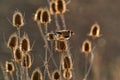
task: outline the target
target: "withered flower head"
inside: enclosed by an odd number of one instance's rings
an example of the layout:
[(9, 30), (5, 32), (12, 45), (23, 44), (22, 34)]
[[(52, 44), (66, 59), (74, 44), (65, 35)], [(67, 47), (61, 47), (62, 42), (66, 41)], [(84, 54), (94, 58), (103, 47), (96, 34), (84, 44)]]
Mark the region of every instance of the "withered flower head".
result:
[(44, 8), (42, 13), (41, 16), (41, 23), (46, 24), (50, 23), (51, 19), (50, 13), (48, 9), (46, 8)]
[(88, 36), (91, 36), (93, 39), (97, 38), (101, 36), (100, 33), (100, 27), (98, 23), (96, 23), (92, 25), (89, 33)]
[(38, 68), (36, 68), (32, 73), (31, 80), (43, 80), (43, 77), (40, 69)]
[(13, 73), (15, 69), (14, 66), (13, 62), (10, 62), (6, 61), (5, 68), (6, 72), (9, 72), (11, 75)]
[(30, 42), (29, 38), (27, 34), (24, 34), (22, 38), (21, 39), (20, 44), (20, 48), (23, 53), (23, 54), (27, 54), (30, 50)]
[(63, 78), (69, 80), (71, 80), (72, 76), (72, 74), (71, 70), (65, 69), (63, 72)]
[(21, 12), (17, 10), (17, 11), (14, 12), (13, 17), (13, 25), (14, 27), (19, 28), (23, 26), (24, 24), (24, 18)]
[(61, 80), (60, 72), (57, 70), (55, 70), (52, 74), (52, 80)]
[(9, 38), (7, 46), (9, 46), (7, 47), (14, 51), (17, 47), (18, 45), (18, 37), (16, 33), (13, 33)]
[(82, 52), (86, 54), (90, 53), (92, 49), (91, 50), (92, 47), (91, 42), (89, 40), (85, 40), (82, 44)]
[(66, 69), (72, 69), (73, 66), (71, 56), (66, 55), (62, 57), (62, 66), (63, 70)]
[(23, 56), (22, 65), (24, 68), (30, 68), (32, 64), (32, 60), (30, 54), (27, 54)]

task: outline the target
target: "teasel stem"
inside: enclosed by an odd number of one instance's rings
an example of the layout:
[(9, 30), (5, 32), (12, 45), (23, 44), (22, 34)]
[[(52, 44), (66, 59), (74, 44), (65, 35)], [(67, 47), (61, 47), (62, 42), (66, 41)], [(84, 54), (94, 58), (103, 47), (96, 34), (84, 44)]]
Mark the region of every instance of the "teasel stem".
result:
[(2, 62), (0, 62), (0, 66), (3, 73), (4, 79), (5, 80), (9, 80), (8, 77), (8, 76), (4, 69)]
[(66, 26), (64, 16), (63, 14), (60, 15), (63, 25), (63, 29), (66, 30), (67, 29)]
[[(42, 30), (41, 25), (42, 24), (38, 23), (38, 27), (40, 32), (43, 39), (48, 48), (48, 52), (50, 53), (50, 57), (48, 59), (48, 63), (51, 58), (52, 58), (52, 62), (53, 61), (55, 66), (57, 67), (55, 61), (54, 63), (54, 59), (52, 57), (53, 55), (53, 53), (50, 49), (46, 38)], [(47, 43), (48, 44), (46, 44), (46, 43)]]
[(88, 65), (88, 55), (90, 54), (85, 54), (85, 69), (84, 73), (86, 76)]
[[(43, 31), (41, 27), (41, 24), (38, 23), (38, 26), (42, 37), (45, 43), (45, 65), (44, 76), (44, 80), (45, 78), (46, 74), (45, 76), (46, 72), (46, 69), (48, 70), (48, 66), (45, 66), (48, 64), (47, 59), (47, 52), (49, 51), (51, 54), (50, 48), (49, 48), (47, 40), (46, 35), (44, 35)], [(45, 33), (47, 34), (47, 30), (46, 28)], [(50, 75), (50, 74), (49, 71), (47, 71), (48, 74)], [(51, 78), (49, 75), (50, 80)], [(47, 29), (47, 26), (45, 26), (46, 27)], [(53, 53), (52, 52), (52, 54), (53, 54)]]
[(55, 20), (56, 28), (57, 26), (57, 31), (61, 30), (60, 29), (60, 26), (58, 22), (58, 17), (56, 13), (54, 16)]
[(94, 47), (90, 54), (90, 59), (91, 57), (90, 62), (90, 64), (88, 68), (89, 69), (85, 71), (87, 71), (83, 79), (83, 80), (87, 80), (87, 78), (89, 74), (92, 67), (94, 56), (94, 51), (95, 47)]
[(18, 45), (20, 45), (20, 28), (17, 28), (18, 38)]
[(20, 80), (24, 79), (23, 78), (23, 71), (22, 64), (18, 64), (18, 65), (20, 72)]
[(19, 70), (17, 64), (17, 63), (14, 58), (13, 51), (14, 50), (11, 50), (12, 60), (15, 66), (16, 72), (17, 80), (19, 80), (19, 73), (18, 75)]
[[(45, 77), (46, 77), (46, 69), (48, 69), (48, 67), (47, 64), (49, 64), (47, 63), (47, 56), (48, 55), (47, 52), (48, 52), (48, 41), (46, 41), (46, 43), (45, 43), (45, 63), (46, 65), (45, 65), (45, 69), (44, 69), (44, 80), (45, 80)], [(47, 26), (48, 27), (47, 24), (44, 25), (45, 28), (45, 40), (47, 40), (46, 36), (48, 31)], [(47, 72), (48, 72), (48, 71)], [(49, 74), (49, 73), (48, 74)]]
[(10, 72), (11, 80), (14, 80), (13, 74), (11, 73)]

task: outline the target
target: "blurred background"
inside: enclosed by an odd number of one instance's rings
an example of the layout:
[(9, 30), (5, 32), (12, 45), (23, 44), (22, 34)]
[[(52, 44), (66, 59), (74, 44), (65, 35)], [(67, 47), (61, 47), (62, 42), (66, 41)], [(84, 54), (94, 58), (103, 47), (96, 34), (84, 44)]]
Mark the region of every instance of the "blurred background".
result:
[[(70, 4), (66, 5), (68, 10), (65, 14), (65, 22), (67, 26), (68, 29), (72, 30), (75, 34), (75, 35), (71, 37), (70, 42), (70, 48), (72, 55), (74, 68), (73, 71), (73, 80), (82, 80), (84, 74), (85, 60), (84, 55), (81, 51), (81, 47), (82, 43), (85, 39), (89, 39), (93, 42), (93, 46), (96, 46), (94, 54), (95, 55), (93, 63), (92, 69), (89, 76), (88, 75), (88, 80), (119, 80), (120, 78), (120, 52), (119, 54), (120, 48), (120, 10), (120, 1), (118, 0), (71, 0)], [(21, 11), (24, 15), (25, 21), (25, 25), (21, 29), (21, 35), (25, 32), (28, 34), (31, 41), (31, 46), (35, 40), (35, 44), (31, 52), (31, 53), (33, 60), (33, 64), (30, 70), (30, 74), (31, 76), (31, 72), (35, 67), (43, 65), (43, 61), (38, 57), (39, 53), (44, 59), (44, 52), (43, 47), (44, 45), (43, 40), (37, 27), (36, 22), (33, 21), (34, 14), (39, 7), (49, 7), (47, 0), (0, 0), (0, 62), (4, 62), (11, 59), (10, 50), (7, 48), (6, 43), (7, 42), (10, 35), (16, 31), (16, 28), (13, 27), (11, 23), (12, 21), (12, 17), (13, 13), (17, 10)], [(93, 40), (89, 37), (87, 35), (89, 32), (90, 28), (96, 21), (100, 25), (101, 31), (102, 36), (98, 39), (97, 40)], [(53, 16), (48, 28), (49, 31), (55, 31), (55, 22)], [(51, 72), (52, 72), (54, 68), (52, 67), (52, 63), (50, 67)], [(57, 56), (55, 53), (54, 57)], [(0, 71), (0, 75), (1, 73), (1, 69)], [(0, 76), (2, 79), (1, 74)], [(45, 68), (40, 68), (43, 69)]]

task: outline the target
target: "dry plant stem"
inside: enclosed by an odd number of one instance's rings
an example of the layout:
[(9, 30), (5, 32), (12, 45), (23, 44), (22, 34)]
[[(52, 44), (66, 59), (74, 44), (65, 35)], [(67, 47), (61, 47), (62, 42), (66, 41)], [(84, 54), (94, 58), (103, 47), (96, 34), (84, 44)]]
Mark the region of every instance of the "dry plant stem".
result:
[(49, 79), (52, 80), (50, 72), (48, 66), (48, 65), (47, 63), (45, 67), (48, 74)]
[(29, 80), (28, 69), (27, 67), (25, 71), (26, 75), (26, 80)]
[[(47, 55), (48, 49), (48, 41), (46, 41), (45, 46), (45, 62), (46, 66), (45, 64), (44, 75), (44, 80), (45, 80), (46, 74), (46, 70), (48, 72), (46, 69), (48, 68), (47, 64), (48, 65), (47, 61), (47, 57), (48, 53)], [(47, 40), (46, 36), (48, 31), (47, 26), (48, 28), (47, 24), (44, 25), (45, 29), (45, 39)], [(50, 74), (49, 72), (48, 74)]]
[(84, 75), (86, 75), (88, 66), (88, 55), (90, 54), (85, 54), (85, 68)]
[(6, 76), (8, 77), (8, 80), (10, 80), (10, 75), (9, 77), (8, 72), (6, 72)]
[[(20, 68), (20, 79), (22, 80), (22, 77), (24, 73), (24, 70), (21, 63), (20, 65), (17, 66)], [(18, 45), (20, 45), (20, 37), (21, 35), (20, 28), (17, 28), (18, 40)]]
[(20, 80), (22, 80), (23, 79), (22, 74), (24, 74), (23, 71), (22, 65), (20, 64), (18, 64), (18, 66), (20, 70)]
[[(58, 70), (58, 67), (54, 59), (54, 57), (52, 53), (49, 58), (48, 59), (48, 64), (52, 56), (52, 60), (54, 65)], [(50, 44), (50, 49), (53, 54), (54, 53), (53, 50), (54, 52), (53, 41), (51, 41)]]
[(63, 29), (66, 30), (66, 26), (64, 16), (63, 14), (60, 15), (63, 25)]
[(15, 63), (15, 60), (13, 60), (16, 70), (16, 72), (17, 80), (19, 80), (19, 73), (18, 75), (19, 71), (16, 61)]
[(0, 66), (2, 70), (4, 78), (4, 80), (9, 80), (8, 77), (8, 76), (5, 71), (2, 63), (0, 61)]
[(19, 71), (16, 61), (14, 59), (13, 50), (11, 50), (11, 53), (12, 57), (16, 70), (16, 72), (17, 80), (19, 80), (19, 73), (18, 75)]
[(90, 64), (86, 73), (83, 79), (83, 80), (87, 80), (87, 78), (89, 74), (92, 67), (94, 56), (93, 50), (90, 54), (91, 59), (90, 60)]
[(11, 73), (10, 72), (11, 80), (14, 80), (13, 74)]
[(55, 20), (56, 28), (57, 26), (57, 31), (61, 30), (60, 29), (60, 26), (58, 22), (58, 17), (56, 13), (54, 16)]
[(61, 76), (62, 72), (62, 67), (61, 69), (62, 65), (62, 58), (63, 58), (65, 53), (63, 52), (61, 53), (59, 54), (61, 54), (60, 57), (60, 65), (59, 69), (61, 80), (62, 78), (62, 74)]
[[(28, 72), (28, 68), (25, 68), (25, 74), (26, 72), (25, 79), (26, 80), (28, 80), (29, 77)], [(27, 65), (27, 58), (25, 58), (25, 62)]]
[(71, 55), (70, 48), (69, 40), (67, 40), (67, 55)]
[[(17, 30), (18, 40), (18, 47), (20, 44), (20, 28), (18, 26)], [(17, 72), (18, 70), (19, 64), (17, 65), (15, 61)], [(19, 70), (21, 75), (19, 76), (23, 77), (22, 76), (21, 72), (23, 71)], [(20, 78), (18, 76), (17, 80)]]
[[(44, 34), (43, 33), (40, 23), (38, 23), (38, 27), (42, 37), (46, 45), (47, 40)], [(53, 56), (53, 52), (51, 52), (51, 51), (48, 44), (47, 43), (48, 48), (48, 52), (51, 54), (49, 58), (48, 57), (48, 61), (47, 64), (51, 58), (52, 58), (52, 60), (55, 66), (57, 67), (56, 63), (53, 61), (56, 61), (51, 57)]]
[(18, 38), (18, 45), (20, 45), (20, 28), (17, 28)]
[[(51, 53), (50, 49), (48, 45), (47, 39), (46, 38), (46, 34), (45, 36), (42, 30), (41, 26), (38, 22), (38, 26), (43, 39), (45, 43), (45, 49), (46, 47), (45, 54), (45, 64), (44, 76), (44, 80), (45, 78), (46, 74), (45, 76), (46, 72), (46, 68), (47, 67), (49, 66), (46, 66), (48, 63), (46, 60), (47, 60), (47, 51), (49, 51)], [(48, 71), (47, 71), (49, 75), (50, 75), (49, 71)], [(47, 28), (46, 31), (47, 33)], [(49, 78), (51, 78), (50, 76)], [(52, 52), (52, 54), (53, 54), (53, 53)], [(48, 68), (47, 69), (48, 70)]]

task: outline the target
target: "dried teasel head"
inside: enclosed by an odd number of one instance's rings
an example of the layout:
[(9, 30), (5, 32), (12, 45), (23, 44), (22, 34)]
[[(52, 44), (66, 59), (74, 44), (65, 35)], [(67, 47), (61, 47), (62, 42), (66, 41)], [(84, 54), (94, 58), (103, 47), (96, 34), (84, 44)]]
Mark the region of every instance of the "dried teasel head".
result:
[(68, 69), (70, 69), (70, 71), (73, 67), (71, 56), (66, 55), (62, 57), (62, 66), (63, 70)]
[(12, 33), (14, 34), (10, 35), (7, 45), (8, 47), (9, 48), (14, 51), (17, 47), (18, 45), (18, 37), (16, 33)]
[(100, 27), (98, 23), (96, 23), (92, 25), (89, 33), (88, 36), (91, 36), (93, 39), (97, 38), (101, 36), (100, 33)]
[(46, 8), (44, 8), (41, 15), (41, 23), (46, 24), (50, 23), (51, 19), (50, 13), (48, 9)]
[(85, 40), (82, 44), (82, 52), (86, 54), (89, 54), (90, 53), (92, 49), (91, 50), (92, 46), (91, 41), (87, 40)]
[(60, 14), (64, 14), (66, 11), (66, 4), (65, 0), (57, 0), (57, 8), (56, 8), (58, 12), (56, 13)]
[(54, 33), (50, 32), (52, 33), (47, 33), (47, 40), (50, 41), (55, 40), (55, 36)]
[(65, 69), (63, 72), (63, 78), (67, 80), (71, 80), (72, 76), (72, 74), (71, 70)]
[(23, 53), (23, 54), (27, 54), (30, 50), (30, 42), (29, 38), (27, 34), (24, 34), (21, 39), (20, 44), (20, 48)]
[(41, 17), (42, 19), (41, 14), (42, 14), (43, 8), (38, 8), (34, 16), (34, 21), (39, 22), (37, 23), (41, 23)]
[(14, 52), (14, 60), (19, 63), (20, 62), (22, 62), (23, 56), (23, 54), (20, 48), (18, 47)]
[(51, 1), (50, 2), (50, 14), (55, 15), (53, 14), (57, 14), (57, 2), (53, 0)]
[(13, 73), (15, 69), (14, 66), (13, 62), (6, 61), (5, 66), (6, 73), (7, 72), (11, 74)]
[(31, 80), (43, 80), (43, 78), (41, 70), (38, 68), (36, 68), (32, 73)]
[(61, 76), (59, 70), (55, 70), (52, 74), (52, 80), (61, 80)]
[(22, 65), (24, 68), (30, 68), (32, 64), (32, 60), (30, 54), (27, 54), (23, 56)]
[(13, 17), (13, 26), (17, 28), (21, 28), (24, 24), (24, 18), (21, 12), (17, 10), (17, 11), (14, 12)]
[(55, 47), (56, 51), (60, 52), (64, 52), (67, 51), (67, 42), (64, 38), (60, 38), (62, 39), (55, 40)]

